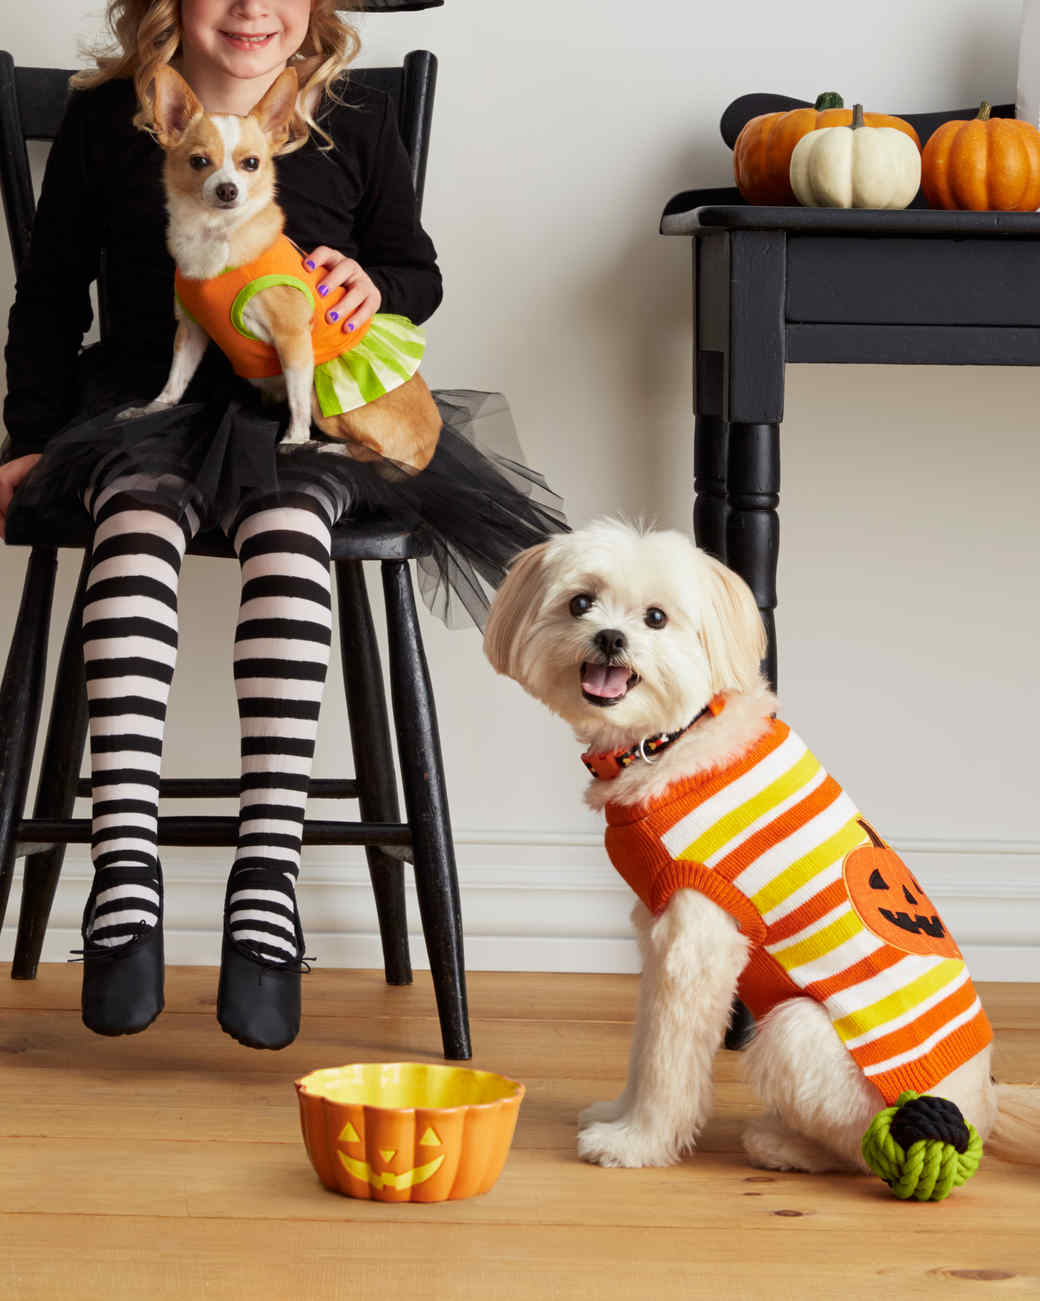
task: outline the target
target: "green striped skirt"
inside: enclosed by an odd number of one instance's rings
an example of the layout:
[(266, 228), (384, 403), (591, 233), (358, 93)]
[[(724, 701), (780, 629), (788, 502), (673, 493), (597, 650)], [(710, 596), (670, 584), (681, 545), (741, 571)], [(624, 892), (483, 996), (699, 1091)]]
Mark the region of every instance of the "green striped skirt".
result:
[(425, 332), (403, 316), (386, 313), (376, 313), (365, 336), (352, 349), (315, 367), (314, 385), (323, 416), (334, 416), (353, 410), (381, 396), (409, 380), (419, 368), (425, 348)]

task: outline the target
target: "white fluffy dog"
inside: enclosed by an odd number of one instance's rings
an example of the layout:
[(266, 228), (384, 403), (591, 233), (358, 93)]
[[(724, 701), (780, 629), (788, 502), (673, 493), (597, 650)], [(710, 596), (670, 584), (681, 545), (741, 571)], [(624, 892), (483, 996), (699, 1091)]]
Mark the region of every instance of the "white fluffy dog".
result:
[(608, 815), (607, 852), (642, 899), (634, 911), (644, 962), (626, 1087), (618, 1099), (589, 1106), (581, 1115), (578, 1148), (583, 1159), (607, 1166), (665, 1166), (693, 1147), (710, 1111), (713, 1064), (737, 990), (758, 1017), (757, 1033), (745, 1056), (750, 1078), (767, 1109), (744, 1133), (744, 1148), (755, 1166), (815, 1171), (865, 1168), (859, 1145), (871, 1118), (906, 1087), (952, 1099), (997, 1156), (1040, 1163), (1040, 1091), (990, 1080), (991, 1032), (959, 953), (918, 883), (794, 734), (775, 718), (776, 701), (759, 674), (765, 631), (747, 584), (677, 532), (643, 532), (618, 522), (602, 521), (526, 551), (516, 560), (493, 604), (484, 644), (490, 662), (569, 723), (587, 748), (588, 803)]

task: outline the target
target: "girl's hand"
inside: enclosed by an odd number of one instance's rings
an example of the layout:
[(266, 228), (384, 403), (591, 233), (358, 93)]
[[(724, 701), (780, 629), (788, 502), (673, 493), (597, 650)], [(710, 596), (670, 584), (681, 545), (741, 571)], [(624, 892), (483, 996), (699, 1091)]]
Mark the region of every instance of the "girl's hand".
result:
[(304, 267), (311, 271), (318, 267), (327, 267), (327, 273), (317, 287), (320, 296), (325, 297), (335, 288), (343, 285), (347, 293), (325, 316), (330, 322), (341, 321), (344, 333), (352, 333), (366, 323), (379, 308), (381, 301), (381, 293), (359, 263), (326, 246), (319, 246), (304, 261)]
[(15, 459), (0, 467), (0, 537), (5, 537), (6, 517), (14, 492), (39, 460), (40, 454), (29, 454)]

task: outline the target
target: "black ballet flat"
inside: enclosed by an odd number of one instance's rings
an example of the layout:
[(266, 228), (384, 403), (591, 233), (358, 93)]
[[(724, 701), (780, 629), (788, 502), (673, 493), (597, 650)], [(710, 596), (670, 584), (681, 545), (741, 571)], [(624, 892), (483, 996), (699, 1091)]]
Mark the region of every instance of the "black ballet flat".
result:
[(96, 879), (85, 906), (82, 928), (83, 942), (82, 1020), (87, 1027), (98, 1035), (115, 1036), (139, 1033), (148, 1027), (164, 1008), (164, 960), (162, 882), (161, 869), (157, 868), (160, 901), (158, 920), (154, 926), (140, 925), (135, 936), (124, 943), (113, 947), (92, 943), (87, 937), (87, 928), (92, 917), (99, 884)]
[[(221, 965), (217, 999), (217, 1018), (222, 1029), (239, 1043), (251, 1048), (277, 1050), (289, 1045), (299, 1033), (301, 1017), (301, 974), (311, 969), (303, 957), (288, 963), (273, 962), (252, 944), (234, 941), (229, 924), (231, 887), (229, 883), (225, 904)], [(304, 940), (297, 910), (295, 918), (296, 952), (302, 955)], [(240, 876), (235, 882), (236, 888), (244, 882)]]

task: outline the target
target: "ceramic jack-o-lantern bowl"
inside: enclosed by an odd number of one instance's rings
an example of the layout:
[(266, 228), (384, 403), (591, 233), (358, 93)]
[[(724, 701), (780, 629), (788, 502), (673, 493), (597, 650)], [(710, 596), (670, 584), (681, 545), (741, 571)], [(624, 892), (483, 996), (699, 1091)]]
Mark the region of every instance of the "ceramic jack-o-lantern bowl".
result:
[(487, 1192), (497, 1180), (507, 1158), (525, 1090), (523, 1084), (491, 1072), (446, 1065), (399, 1062), (355, 1064), (316, 1070), (296, 1081), (304, 1142), (314, 1170), (325, 1187), (356, 1198), (395, 1202), (431, 1202), (462, 1199)]

